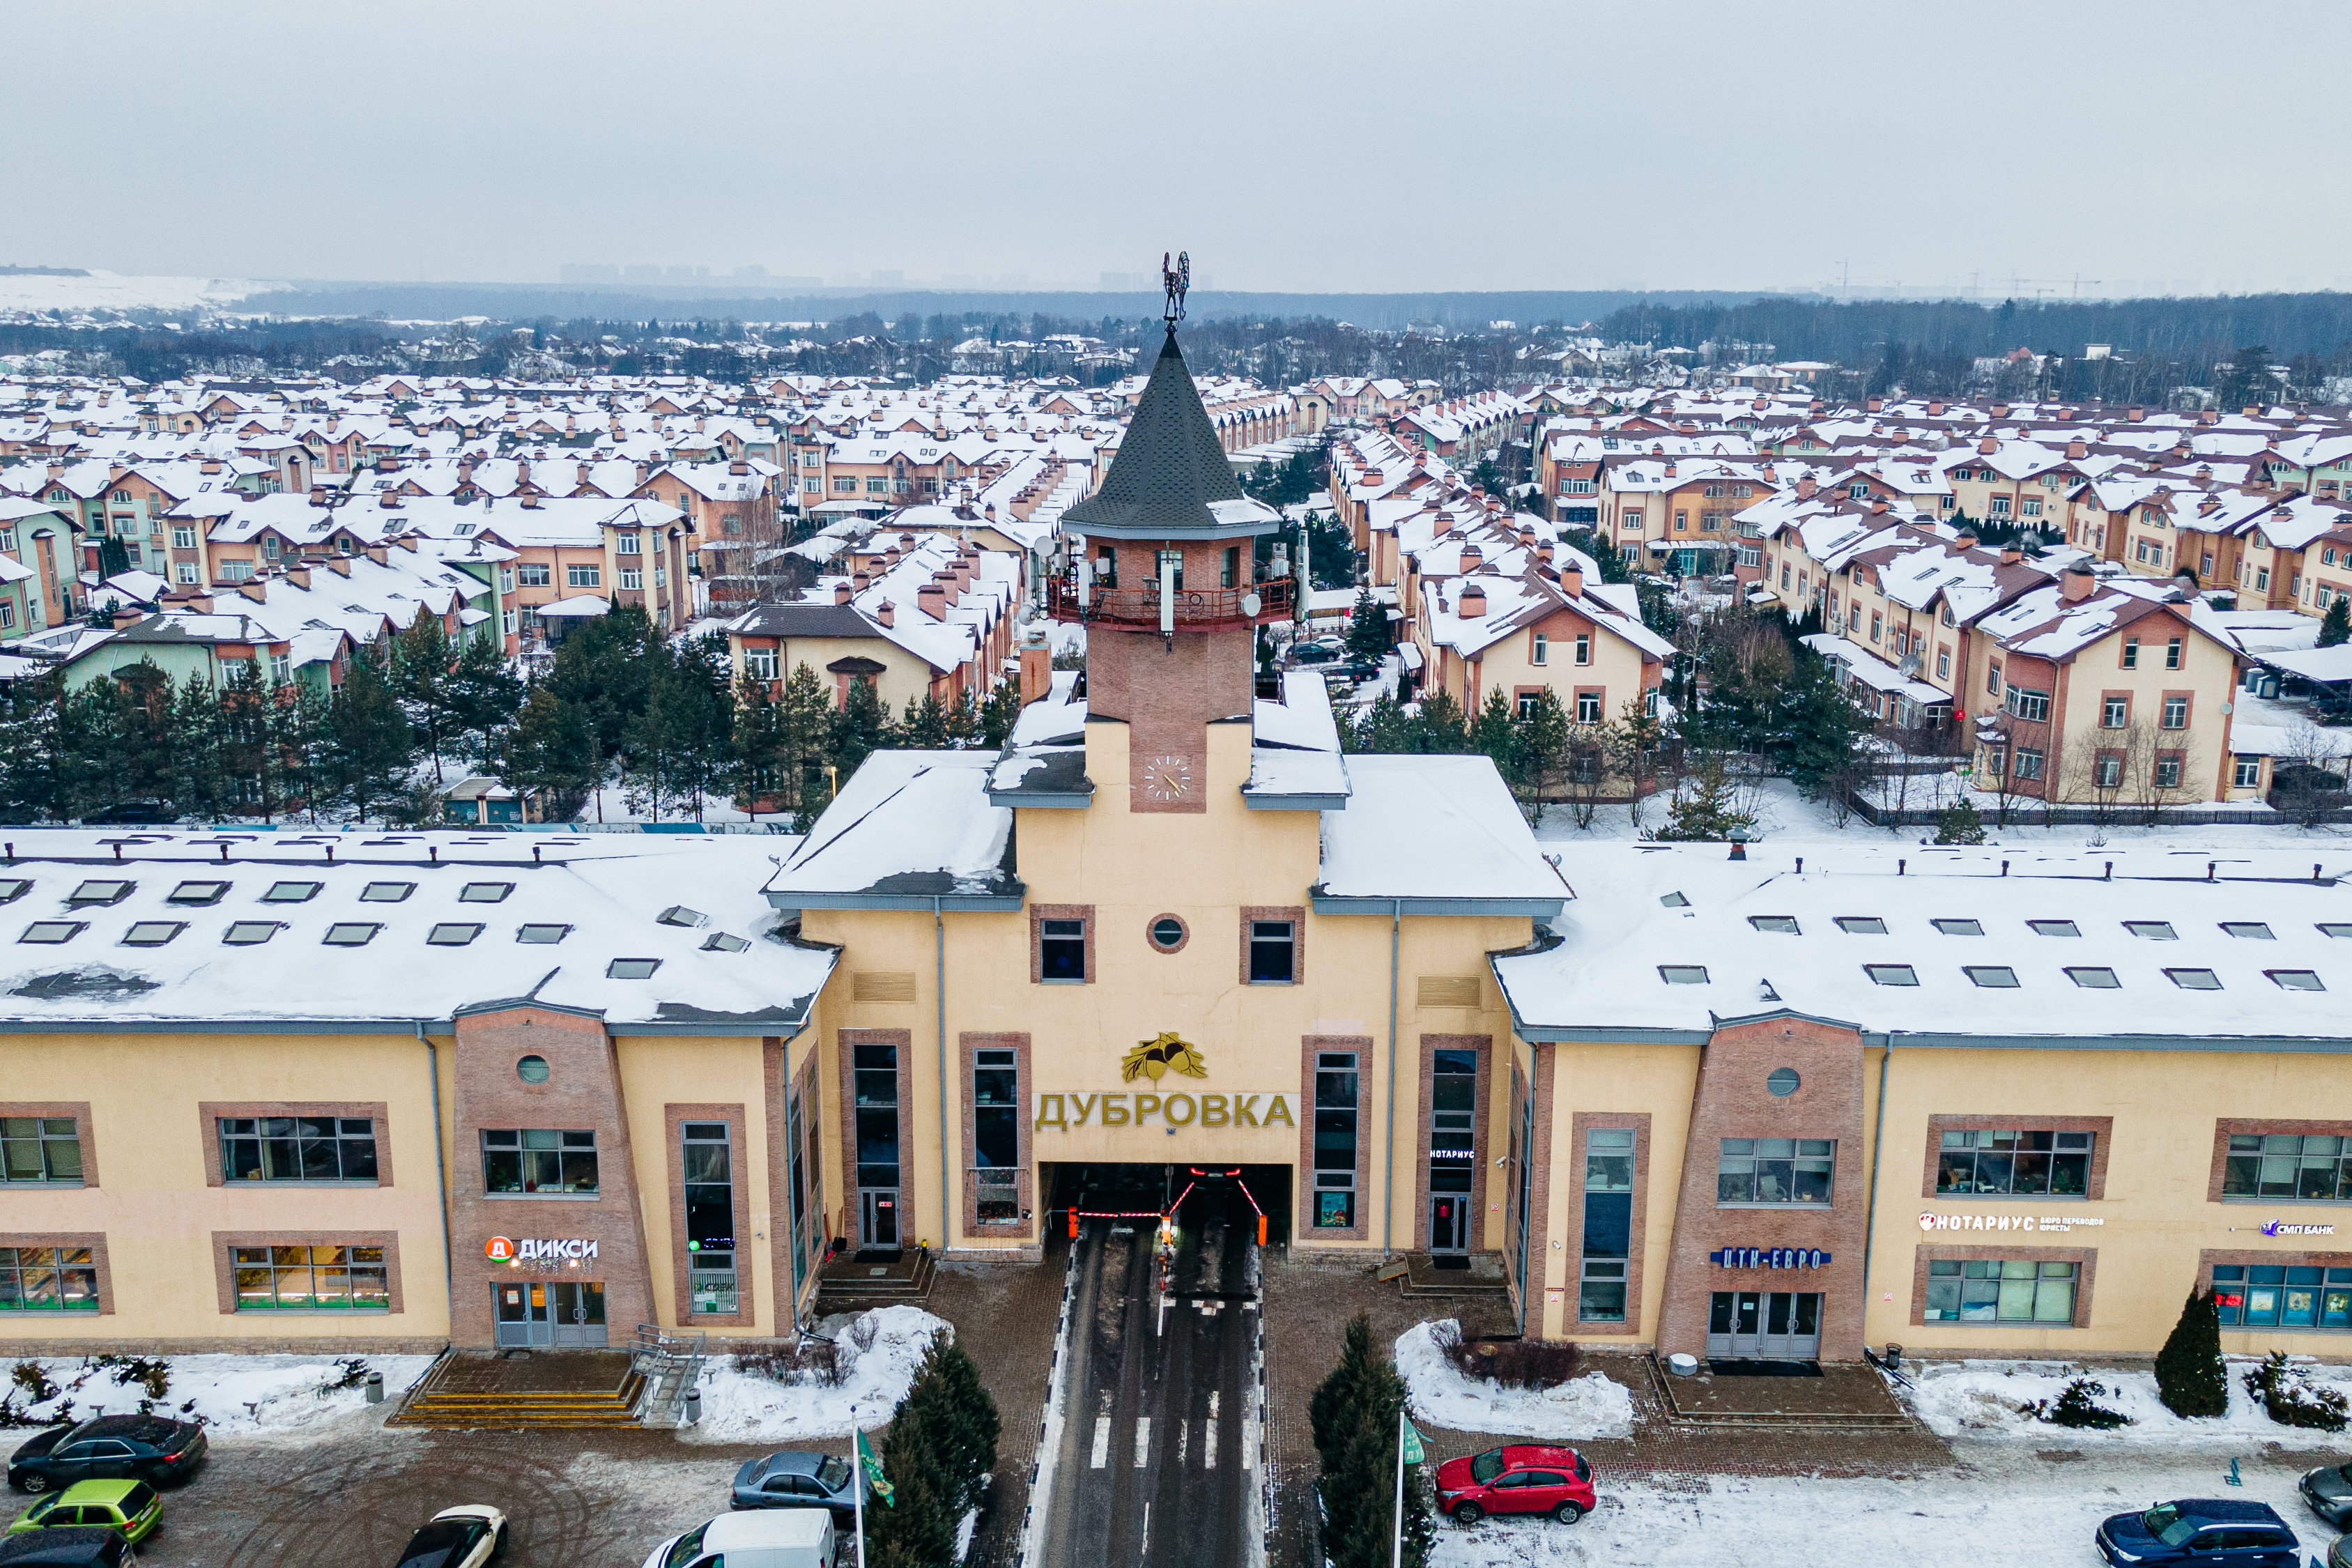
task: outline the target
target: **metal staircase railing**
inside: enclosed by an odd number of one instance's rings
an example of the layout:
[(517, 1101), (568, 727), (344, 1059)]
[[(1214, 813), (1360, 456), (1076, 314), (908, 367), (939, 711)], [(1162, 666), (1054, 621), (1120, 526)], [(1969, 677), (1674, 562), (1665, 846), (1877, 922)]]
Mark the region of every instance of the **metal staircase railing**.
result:
[(641, 1399), (639, 1425), (649, 1427), (676, 1426), (681, 1424), (687, 1394), (695, 1388), (703, 1364), (708, 1359), (705, 1333), (670, 1334), (656, 1324), (638, 1324), (631, 1349), (633, 1371), (645, 1379), (645, 1392)]

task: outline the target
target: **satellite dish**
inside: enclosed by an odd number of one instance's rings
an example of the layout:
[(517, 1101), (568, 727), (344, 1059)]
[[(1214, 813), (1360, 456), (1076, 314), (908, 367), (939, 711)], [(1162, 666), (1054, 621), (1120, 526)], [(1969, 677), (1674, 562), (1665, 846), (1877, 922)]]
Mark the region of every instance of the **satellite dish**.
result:
[(1259, 595), (1253, 591), (1244, 595), (1240, 601), (1240, 607), (1244, 616), (1254, 618), (1258, 615), (1262, 606), (1262, 602)]

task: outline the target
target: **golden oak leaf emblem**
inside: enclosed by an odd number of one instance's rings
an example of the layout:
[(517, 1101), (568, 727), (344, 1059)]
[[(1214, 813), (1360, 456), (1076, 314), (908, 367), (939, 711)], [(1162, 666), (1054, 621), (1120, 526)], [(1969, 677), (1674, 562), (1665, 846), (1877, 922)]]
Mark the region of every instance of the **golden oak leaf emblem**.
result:
[(1151, 1039), (1141, 1041), (1126, 1054), (1122, 1063), (1123, 1081), (1132, 1081), (1140, 1075), (1157, 1080), (1171, 1068), (1181, 1074), (1197, 1078), (1205, 1078), (1205, 1063), (1197, 1049), (1171, 1032), (1163, 1032)]

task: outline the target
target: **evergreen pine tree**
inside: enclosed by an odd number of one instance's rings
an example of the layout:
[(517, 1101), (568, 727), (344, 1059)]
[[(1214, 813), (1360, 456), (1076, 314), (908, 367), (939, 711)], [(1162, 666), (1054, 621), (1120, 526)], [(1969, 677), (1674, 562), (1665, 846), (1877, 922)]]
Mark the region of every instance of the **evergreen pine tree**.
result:
[(927, 691), (919, 698), (909, 695), (899, 728), (898, 738), (903, 745), (915, 749), (941, 749), (947, 742), (947, 710), (936, 692)]
[(1538, 689), (1526, 716), (1518, 721), (1517, 751), (1521, 771), (1520, 786), (1522, 803), (1531, 809), (1532, 820), (1540, 821), (1544, 795), (1568, 754), (1572, 730), (1569, 718), (1550, 686)]
[(329, 760), (333, 794), (362, 820), (390, 802), (404, 787), (415, 757), (415, 735), (387, 679), (383, 651), (364, 646), (355, 650), (329, 718)]
[(2317, 638), (2317, 646), (2323, 647), (2337, 646), (2352, 639), (2352, 595), (2339, 593), (2332, 600), (2323, 618)]
[(763, 801), (772, 809), (791, 809), (784, 784), (784, 752), (780, 704), (769, 699), (767, 682), (747, 674), (737, 683), (730, 750), (732, 762), (733, 796), (737, 805), (755, 817)]
[(2179, 1318), (2158, 1356), (2154, 1369), (2160, 1400), (2177, 1415), (2187, 1417), (2217, 1416), (2228, 1413), (2227, 1377), (2221, 1346), (2217, 1301), (2212, 1292), (2190, 1292)]
[(1377, 663), (1392, 653), (1394, 647), (1386, 609), (1376, 601), (1369, 585), (1360, 589), (1353, 605), (1345, 642), (1346, 649), (1351, 658)]
[(822, 771), (829, 752), (833, 709), (821, 679), (810, 665), (797, 665), (784, 682), (778, 714), (780, 766), (784, 774), (790, 806), (803, 813), (804, 821), (811, 816), (814, 785), (822, 782)]
[(1001, 748), (1010, 738), (1021, 707), (1018, 682), (1008, 679), (999, 680), (981, 710), (979, 730), (981, 743), (989, 748)]
[(562, 700), (551, 688), (543, 685), (534, 689), (513, 726), (500, 737), (493, 774), (527, 801), (535, 795), (540, 798), (540, 821), (570, 815), (573, 805), (594, 784), (598, 775), (593, 729), (583, 710)]
[[(1338, 1568), (1386, 1568), (1391, 1560), (1400, 1420), (1406, 1407), (1406, 1387), (1393, 1363), (1372, 1349), (1368, 1319), (1360, 1315), (1349, 1324), (1339, 1363), (1310, 1402), (1310, 1417), (1322, 1463), (1321, 1485), (1326, 1522), (1322, 1543), (1327, 1559)], [(1418, 1466), (1404, 1471), (1403, 1562), (1417, 1568), (1426, 1562), (1433, 1542), (1427, 1479)]]
[(486, 763), (495, 755), (499, 734), (515, 721), (528, 694), (523, 681), (508, 667), (499, 637), (484, 631), (467, 639), (447, 678), (450, 726), (462, 737), (466, 754)]
[(443, 779), (442, 753), (454, 728), (455, 710), (450, 682), (456, 658), (440, 617), (421, 609), (413, 622), (393, 640), (386, 674), (388, 684), (432, 760), (436, 782)]
[(1360, 1312), (1349, 1321), (1343, 1334), (1341, 1359), (1311, 1395), (1309, 1414), (1313, 1440), (1319, 1454), (1328, 1455), (1355, 1418), (1373, 1360), (1369, 1313)]
[(859, 677), (851, 679), (843, 701), (832, 715), (828, 749), (830, 762), (837, 771), (839, 782), (845, 785), (871, 753), (892, 744), (892, 727), (887, 710), (883, 705), (870, 679)]
[(1518, 730), (1510, 700), (1499, 686), (1491, 689), (1470, 731), (1470, 749), (1489, 758), (1506, 784), (1517, 790), (1522, 771)]
[(1441, 688), (1422, 698), (1417, 711), (1406, 717), (1397, 750), (1423, 754), (1459, 754), (1471, 750), (1469, 721), (1461, 706), (1450, 692)]
[(868, 1561), (870, 1564), (902, 1563), (929, 1568), (953, 1563), (960, 1518), (945, 1490), (942, 1460), (924, 1410), (910, 1407), (913, 1389), (896, 1412), (880, 1457), (894, 1495), (888, 1507), (868, 1506), (865, 1513)]

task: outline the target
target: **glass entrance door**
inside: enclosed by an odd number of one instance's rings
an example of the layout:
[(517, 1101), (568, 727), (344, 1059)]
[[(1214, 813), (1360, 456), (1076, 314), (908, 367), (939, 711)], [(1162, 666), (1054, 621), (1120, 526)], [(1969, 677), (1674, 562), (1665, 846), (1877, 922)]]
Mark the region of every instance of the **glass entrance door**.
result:
[(554, 1342), (550, 1287), (544, 1281), (517, 1280), (492, 1285), (496, 1308), (496, 1343), (499, 1348), (551, 1346)]
[(1739, 1359), (1811, 1360), (1819, 1355), (1822, 1294), (1817, 1292), (1719, 1291), (1712, 1293), (1707, 1343), (1708, 1355)]
[(561, 1281), (550, 1286), (553, 1346), (557, 1348), (603, 1348), (608, 1343), (605, 1318), (604, 1289), (601, 1281)]
[(1430, 1197), (1429, 1232), (1429, 1250), (1433, 1254), (1460, 1254), (1469, 1250), (1467, 1201), (1459, 1195), (1436, 1194)]
[(860, 1192), (860, 1246), (872, 1248), (895, 1248), (901, 1246), (897, 1205), (898, 1190), (893, 1189), (867, 1190)]

